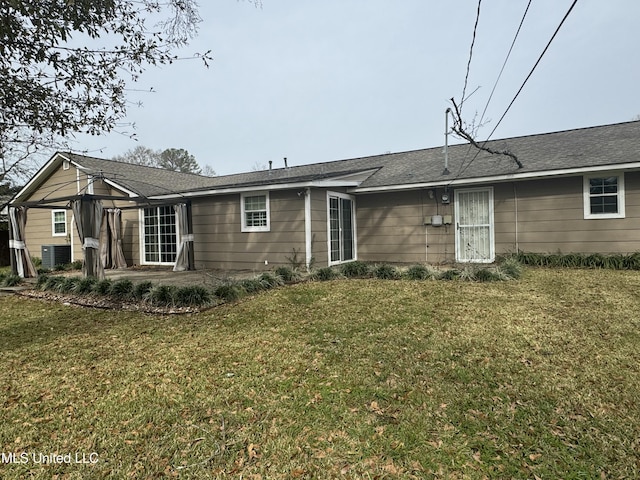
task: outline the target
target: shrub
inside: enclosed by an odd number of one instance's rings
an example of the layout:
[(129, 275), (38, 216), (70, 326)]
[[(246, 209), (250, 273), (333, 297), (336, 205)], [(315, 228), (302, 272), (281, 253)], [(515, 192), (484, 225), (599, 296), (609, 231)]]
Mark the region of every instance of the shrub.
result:
[(344, 276), (349, 278), (358, 277), (364, 277), (369, 275), (370, 271), (370, 267), (365, 263), (357, 260), (340, 265), (340, 271)]
[(248, 293), (253, 293), (264, 290), (266, 288), (261, 281), (256, 278), (251, 279), (245, 279), (239, 282), (243, 289)]
[(11, 287), (19, 285), (22, 281), (21, 277), (15, 274), (11, 273), (10, 273), (6, 275), (3, 275), (2, 282), (4, 286)]
[(210, 303), (212, 299), (210, 291), (202, 286), (194, 285), (192, 286), (185, 286), (177, 288), (174, 293), (174, 301), (177, 306), (202, 306)]
[(298, 281), (301, 277), (299, 273), (291, 267), (281, 266), (275, 269), (275, 274), (281, 277), (284, 282), (293, 282)]
[(264, 289), (268, 289), (284, 285), (284, 281), (280, 276), (274, 275), (268, 272), (263, 272), (258, 278), (262, 285)]
[(128, 299), (133, 298), (134, 294), (134, 286), (132, 281), (128, 279), (120, 279), (113, 282), (108, 294), (118, 299), (124, 300)]
[(150, 281), (142, 281), (134, 286), (133, 295), (135, 299), (140, 300), (146, 299), (149, 293), (153, 287), (153, 283)]
[(46, 280), (44, 280), (41, 289), (47, 291), (59, 291), (59, 285), (65, 281), (64, 277), (56, 275), (46, 276)]
[(396, 279), (400, 277), (398, 270), (392, 265), (386, 264), (382, 264), (373, 268), (373, 273), (376, 278), (383, 279)]
[(421, 264), (417, 264), (409, 267), (405, 273), (405, 277), (411, 280), (423, 280), (432, 279), (437, 277), (437, 273), (433, 269)]
[(57, 286), (57, 291), (61, 293), (70, 293), (74, 292), (79, 281), (80, 281), (80, 277), (63, 277), (63, 279)]
[(330, 267), (324, 267), (319, 269), (312, 273), (311, 278), (314, 280), (323, 281), (327, 281), (332, 280), (338, 277), (338, 273)]
[(501, 263), (499, 267), (503, 274), (512, 279), (519, 279), (523, 272), (523, 268), (521, 264), (516, 257), (511, 257), (506, 259)]
[(498, 272), (486, 267), (476, 269), (475, 276), (476, 280), (482, 282), (501, 281), (505, 278)]
[(234, 282), (229, 282), (221, 285), (217, 287), (214, 293), (218, 297), (222, 299), (227, 302), (235, 301), (243, 297), (247, 293), (244, 289), (241, 284)]
[(173, 305), (174, 301), (174, 294), (176, 287), (168, 285), (154, 285), (148, 293), (146, 300), (147, 299), (152, 305), (161, 306), (166, 306)]
[(83, 261), (81, 260), (76, 260), (70, 264), (70, 268), (74, 270), (81, 270), (83, 265)]
[(48, 274), (39, 274), (36, 281), (36, 288), (41, 290), (45, 290), (45, 287), (47, 282), (50, 277)]
[(80, 294), (87, 294), (91, 293), (94, 289), (97, 282), (97, 279), (94, 277), (83, 277), (85, 278), (80, 278), (75, 287), (75, 293)]
[[(457, 276), (460, 280), (469, 281), (476, 281), (477, 279), (476, 274), (478, 270), (476, 266), (470, 265), (465, 265), (462, 269), (457, 271)], [(448, 278), (440, 277), (446, 280), (451, 280), (454, 278)]]
[(95, 284), (93, 292), (100, 295), (109, 295), (113, 284), (113, 281), (109, 279), (102, 279), (104, 280), (100, 280)]
[(445, 271), (440, 274), (439, 279), (444, 280), (454, 280), (460, 277), (460, 271), (456, 269), (451, 269), (446, 271)]

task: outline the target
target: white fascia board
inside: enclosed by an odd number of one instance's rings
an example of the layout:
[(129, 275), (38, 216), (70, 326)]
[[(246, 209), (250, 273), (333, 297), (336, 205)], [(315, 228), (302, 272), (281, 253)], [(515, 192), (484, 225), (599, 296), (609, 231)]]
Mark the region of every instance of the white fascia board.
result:
[[(66, 160), (68, 162), (79, 170), (85, 172), (87, 171), (86, 167), (69, 158), (62, 153), (58, 152), (40, 169), (18, 193), (10, 203), (12, 204), (26, 194), (30, 194), (37, 189), (35, 188), (40, 182), (43, 177), (45, 178), (53, 172), (57, 167), (57, 163), (61, 163)], [(113, 181), (104, 178), (104, 181), (111, 186), (121, 191), (130, 197), (140, 197), (137, 193), (131, 191)]]
[(256, 192), (295, 189), (300, 188), (332, 188), (341, 187), (350, 188), (357, 187), (361, 182), (357, 181), (323, 180), (318, 181), (314, 181), (278, 184), (249, 186), (239, 187), (228, 187), (224, 188), (207, 190), (191, 191), (181, 193), (153, 196), (149, 197), (149, 199), (157, 200), (207, 196), (237, 193), (248, 192)]
[[(136, 193), (127, 189), (121, 185), (113, 181), (106, 178), (102, 178), (103, 181), (112, 187), (119, 190), (129, 196), (131, 198), (138, 197), (140, 196)], [(124, 200), (127, 197), (123, 197)]]
[[(119, 190), (127, 195), (132, 198), (140, 196), (138, 194), (111, 180), (105, 177), (100, 178), (110, 186)], [(96, 175), (89, 173), (89, 169), (82, 165), (74, 161), (70, 161), (74, 166), (88, 175), (92, 176), (94, 180), (97, 178)]]
[(12, 204), (18, 200), (24, 195), (32, 193), (34, 185), (36, 185), (40, 182), (42, 177), (48, 176), (54, 169), (53, 167), (56, 161), (59, 156), (62, 160), (70, 160), (60, 153), (56, 153), (41, 168), (13, 198), (10, 203)]
[(455, 179), (448, 181), (429, 182), (373, 187), (353, 188), (348, 191), (351, 193), (371, 193), (389, 191), (409, 190), (447, 186), (472, 185), (533, 179), (540, 178), (575, 175), (594, 172), (640, 169), (640, 162), (612, 165), (606, 165), (544, 171), (508, 174), (485, 177), (479, 177), (464, 179)]

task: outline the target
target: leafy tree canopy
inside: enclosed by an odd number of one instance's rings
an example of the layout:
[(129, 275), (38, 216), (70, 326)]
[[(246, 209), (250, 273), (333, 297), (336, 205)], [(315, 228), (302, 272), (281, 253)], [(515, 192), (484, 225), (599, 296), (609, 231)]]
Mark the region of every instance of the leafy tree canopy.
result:
[[(176, 49), (186, 45), (196, 33), (200, 19), (195, 0), (41, 0), (35, 1), (5, 0), (0, 3), (0, 136), (0, 182), (10, 172), (19, 170), (21, 163), (41, 148), (60, 148), (62, 138), (68, 138), (77, 133), (101, 134), (116, 129), (126, 113), (127, 102), (126, 87), (128, 82), (135, 81), (149, 65), (169, 64), (176, 59)], [(209, 59), (208, 52), (198, 56), (206, 63)]]
[(216, 176), (215, 171), (209, 166), (200, 167), (194, 156), (184, 149), (171, 148), (163, 150), (155, 150), (142, 146), (137, 146), (121, 155), (113, 158), (113, 160), (129, 163), (157, 167), (179, 172), (196, 174), (208, 176)]

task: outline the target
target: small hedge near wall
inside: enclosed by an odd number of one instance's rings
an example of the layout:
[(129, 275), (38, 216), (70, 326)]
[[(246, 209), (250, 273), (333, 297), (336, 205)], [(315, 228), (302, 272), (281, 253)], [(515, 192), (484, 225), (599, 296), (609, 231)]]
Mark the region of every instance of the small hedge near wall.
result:
[(622, 270), (640, 270), (640, 252), (629, 254), (615, 254), (605, 255), (597, 253), (591, 254), (572, 253), (564, 254), (559, 253), (555, 254), (551, 254), (524, 252), (519, 252), (507, 258), (513, 258), (523, 265), (543, 267), (584, 268), (592, 268)]
[(227, 280), (220, 284), (210, 287), (195, 285), (178, 287), (173, 285), (155, 284), (149, 281), (134, 283), (129, 279), (123, 278), (118, 280), (75, 277), (68, 277), (52, 274), (42, 274), (37, 278), (36, 288), (43, 291), (84, 296), (91, 296), (112, 300), (114, 304), (131, 303), (140, 303), (155, 307), (180, 308), (186, 307), (205, 308), (239, 300), (245, 296), (281, 286), (306, 280), (319, 281), (327, 281), (339, 278), (376, 278), (386, 280), (435, 280), (502, 281), (520, 278), (522, 267), (514, 258), (507, 258), (498, 266), (471, 265), (443, 270), (425, 265), (414, 265), (404, 269), (390, 264), (370, 264), (358, 261), (346, 263), (336, 267), (325, 267), (314, 270), (311, 274), (304, 276), (291, 267), (278, 267), (275, 272), (265, 272), (251, 279), (235, 280)]

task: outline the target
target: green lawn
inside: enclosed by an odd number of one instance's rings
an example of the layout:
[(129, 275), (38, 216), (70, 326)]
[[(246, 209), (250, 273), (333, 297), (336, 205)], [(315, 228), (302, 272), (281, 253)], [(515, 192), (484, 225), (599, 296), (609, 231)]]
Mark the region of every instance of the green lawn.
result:
[[(528, 269), (520, 281), (502, 282), (344, 280), (301, 284), (277, 289), (199, 314), (180, 316), (156, 316), (124, 312), (92, 310), (16, 297), (0, 297), (0, 453), (0, 478), (232, 478), (255, 479), (302, 478), (465, 478), (598, 479), (639, 478), (640, 469), (640, 272)], [(72, 455), (52, 464), (37, 463), (40, 454)]]

